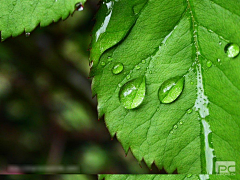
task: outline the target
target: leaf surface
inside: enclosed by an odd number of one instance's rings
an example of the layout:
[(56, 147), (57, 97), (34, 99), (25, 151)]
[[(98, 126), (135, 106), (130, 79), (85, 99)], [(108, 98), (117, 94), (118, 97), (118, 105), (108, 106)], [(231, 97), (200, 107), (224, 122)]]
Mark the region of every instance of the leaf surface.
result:
[(212, 180), (236, 180), (240, 177), (238, 176), (234, 176), (220, 175), (222, 176), (216, 175), (190, 175), (192, 174), (184, 175), (108, 175), (102, 174), (98, 176), (98, 179), (101, 180), (105, 179), (106, 180), (147, 180), (145, 179), (152, 180), (207, 180), (205, 179)]
[[(104, 115), (106, 124), (112, 136), (116, 135), (126, 152), (130, 149), (139, 161), (144, 160), (150, 168), (154, 162), (159, 168), (163, 168), (170, 173), (177, 169), (178, 173), (191, 173), (195, 174), (206, 173), (215, 173), (215, 161), (235, 161), (236, 167), (240, 167), (240, 110), (240, 56), (229, 58), (224, 49), (230, 42), (240, 45), (240, 1), (236, 0), (178, 0), (167, 1), (161, 0), (150, 1), (136, 0), (130, 2), (126, 0), (115, 1), (104, 1), (97, 16), (97, 24), (94, 30), (91, 55), (93, 83), (92, 87), (93, 95), (97, 94), (99, 117)], [(143, 102), (135, 109), (125, 109), (119, 99), (119, 91), (126, 82), (145, 76), (146, 90)], [(171, 103), (165, 104), (160, 102), (158, 92), (161, 85), (166, 81), (175, 77), (185, 77), (183, 90), (179, 97)], [(112, 69), (116, 63), (122, 63), (124, 67), (123, 71), (116, 75), (112, 73)], [(108, 8), (107, 3), (111, 2), (112, 6)], [(240, 169), (236, 168), (236, 172), (240, 174)], [(108, 16), (108, 24), (105, 23)]]
[(24, 32), (29, 33), (34, 29), (35, 29), (38, 24), (42, 27), (58, 21), (61, 19), (63, 20), (67, 18), (75, 9), (76, 3), (84, 3), (85, 0), (30, 0), (0, 0), (0, 28), (2, 41), (11, 36), (16, 37)]

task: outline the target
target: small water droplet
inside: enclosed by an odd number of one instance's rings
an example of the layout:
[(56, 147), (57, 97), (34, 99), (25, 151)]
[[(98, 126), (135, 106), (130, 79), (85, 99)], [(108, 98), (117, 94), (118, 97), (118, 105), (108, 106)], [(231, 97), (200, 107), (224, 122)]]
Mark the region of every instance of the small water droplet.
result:
[(142, 63), (145, 64), (146, 62), (146, 60), (142, 60)]
[(104, 66), (105, 66), (105, 62), (101, 62), (101, 65)]
[(129, 75), (127, 75), (126, 78), (128, 80), (132, 77)]
[(193, 85), (194, 84), (191, 80), (190, 84)]
[(128, 82), (122, 86), (119, 92), (119, 99), (122, 105), (127, 109), (133, 109), (137, 107), (143, 102), (145, 95), (146, 87), (145, 89), (146, 84), (145, 81), (145, 77), (141, 77), (136, 79), (135, 79)]
[(30, 35), (30, 32), (26, 32), (25, 35), (27, 37), (31, 36)]
[(219, 41), (219, 45), (222, 45), (222, 43), (223, 42)]
[(152, 74), (152, 71), (150, 69), (149, 73)]
[(188, 112), (186, 113), (191, 114), (193, 110), (191, 109), (193, 108), (191, 108), (186, 111)]
[(159, 89), (158, 93), (160, 102), (163, 103), (171, 103), (177, 99), (179, 97), (183, 90), (184, 86), (184, 82), (185, 78), (180, 76), (179, 76), (169, 79), (162, 83), (162, 84)]
[(179, 127), (176, 125), (174, 125), (174, 129), (177, 129)]
[(112, 61), (112, 57), (110, 56), (107, 58), (110, 63)]
[(212, 33), (213, 32), (210, 28), (208, 31)]
[(212, 66), (212, 62), (211, 61), (207, 61), (207, 67), (211, 68), (210, 67)]
[(170, 131), (171, 134), (173, 134), (173, 131)]
[(141, 68), (139, 67), (141, 66), (137, 65), (134, 67), (138, 70)]
[(83, 6), (82, 3), (78, 2), (80, 3), (76, 3), (75, 6), (75, 10), (78, 11), (82, 11), (83, 10)]
[(181, 120), (179, 124), (182, 125), (183, 123)]
[(240, 51), (240, 49), (238, 45), (236, 44), (230, 43), (226, 45), (224, 49), (225, 53), (227, 53), (227, 56), (231, 58), (233, 58), (237, 57)]
[(124, 67), (122, 63), (117, 63), (117, 65), (116, 63), (112, 69), (113, 74), (118, 74), (122, 72), (124, 68)]
[(221, 62), (221, 59), (217, 59), (218, 62)]

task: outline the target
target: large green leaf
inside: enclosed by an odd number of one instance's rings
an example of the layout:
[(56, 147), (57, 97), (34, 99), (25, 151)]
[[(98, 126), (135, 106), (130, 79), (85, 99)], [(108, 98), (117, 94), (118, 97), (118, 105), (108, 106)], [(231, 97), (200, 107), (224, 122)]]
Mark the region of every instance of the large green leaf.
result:
[(57, 22), (60, 19), (65, 19), (76, 9), (75, 5), (78, 3), (83, 3), (87, 0), (0, 0), (0, 23), (1, 39), (2, 41), (11, 36), (15, 37), (25, 32), (30, 33), (39, 23), (41, 27), (46, 26), (53, 22)]
[[(103, 1), (97, 17), (97, 23), (94, 30), (91, 55), (93, 83), (92, 87), (93, 95), (97, 95), (99, 116), (105, 115), (106, 124), (112, 136), (116, 135), (126, 152), (131, 149), (138, 161), (144, 160), (150, 168), (153, 161), (159, 168), (163, 168), (170, 173), (177, 169), (178, 173), (214, 173), (215, 161), (235, 161), (236, 167), (240, 167), (240, 110), (240, 56), (233, 58), (229, 57), (225, 47), (230, 43), (240, 44), (240, 0), (173, 0), (169, 1), (159, 0), (150, 1), (144, 0), (124, 0), (116, 1)], [(145, 77), (146, 91), (141, 90), (140, 95), (136, 89), (132, 99), (140, 103), (138, 96), (145, 95), (141, 105), (133, 109), (126, 109), (119, 99), (124, 84), (140, 77)], [(122, 63), (124, 67), (122, 72), (115, 75), (112, 71), (116, 63)], [(172, 88), (163, 93), (158, 92), (161, 85), (167, 85), (172, 83)], [(167, 103), (161, 103), (159, 99), (159, 93), (162, 99), (167, 98)], [(124, 95), (130, 95), (133, 89), (129, 89)], [(240, 168), (236, 168), (236, 172), (240, 174)], [(169, 99), (176, 100), (169, 104)], [(185, 85), (182, 90), (182, 81)], [(178, 77), (184, 77), (181, 81)]]
[(105, 179), (106, 180), (208, 180), (236, 180), (240, 177), (238, 176), (229, 176), (209, 175), (190, 175), (192, 174), (184, 175), (107, 175), (103, 174), (98, 176), (98, 179), (101, 180)]

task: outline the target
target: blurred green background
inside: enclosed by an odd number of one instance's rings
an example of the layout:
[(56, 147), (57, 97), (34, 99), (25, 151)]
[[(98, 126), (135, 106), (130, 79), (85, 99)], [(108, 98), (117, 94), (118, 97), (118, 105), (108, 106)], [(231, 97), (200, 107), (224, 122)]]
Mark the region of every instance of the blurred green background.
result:
[[(109, 173), (159, 173), (155, 166), (151, 172), (143, 162), (139, 165), (130, 152), (126, 157), (120, 144), (115, 138), (112, 140), (107, 130), (103, 119), (98, 120), (96, 108), (97, 103), (95, 98), (91, 98), (91, 79), (88, 79), (89, 69), (89, 61), (88, 63), (89, 52), (88, 48), (91, 40), (90, 34), (94, 24), (94, 17), (98, 8), (98, 0), (88, 0), (82, 12), (77, 11), (65, 21), (61, 21), (44, 28), (36, 28), (28, 38), (24, 34), (16, 38), (10, 38), (0, 44), (0, 118), (1, 122), (0, 131), (0, 174), (25, 173), (20, 169), (9, 172), (9, 167), (13, 165), (22, 166), (26, 165), (43, 166), (48, 167), (52, 165), (59, 165), (66, 166), (73, 165), (79, 168), (72, 173), (84, 173), (88, 174)], [(38, 173), (51, 173), (44, 170), (34, 172)], [(58, 177), (66, 180), (70, 177)], [(49, 176), (50, 179), (58, 178)], [(85, 177), (81, 175), (80, 179)], [(56, 173), (53, 169), (52, 173)], [(17, 177), (9, 177), (15, 179)]]

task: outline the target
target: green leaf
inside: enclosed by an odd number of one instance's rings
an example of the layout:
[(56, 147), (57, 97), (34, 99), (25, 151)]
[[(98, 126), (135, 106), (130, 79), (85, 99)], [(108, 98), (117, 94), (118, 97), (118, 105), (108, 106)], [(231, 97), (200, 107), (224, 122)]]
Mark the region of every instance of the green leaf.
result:
[[(93, 63), (91, 75), (94, 75), (92, 87), (93, 95), (97, 95), (99, 116), (105, 115), (106, 124), (112, 137), (116, 135), (127, 154), (129, 147), (138, 161), (144, 160), (150, 168), (153, 162), (160, 168), (164, 168), (169, 174), (177, 169), (177, 173), (208, 174), (215, 173), (215, 161), (232, 161), (240, 168), (240, 144), (239, 138), (240, 134), (240, 56), (228, 57), (225, 47), (232, 43), (240, 46), (240, 0), (176, 0), (168, 1), (160, 0), (150, 1), (144, 0), (122, 1), (115, 1), (103, 1), (97, 17), (97, 23), (93, 33), (92, 51), (90, 59)], [(145, 96), (140, 106), (134, 109), (126, 109), (119, 99), (119, 93), (123, 84), (140, 77), (145, 77), (146, 85)], [(161, 103), (158, 95), (160, 86), (166, 81), (175, 77), (184, 77), (184, 85), (181, 93), (176, 100), (168, 104)], [(116, 75), (111, 72), (116, 63), (122, 63), (124, 67), (122, 72)], [(236, 167), (236, 172), (240, 174), (240, 169)], [(239, 48), (234, 47), (234, 52)]]
[(222, 176), (216, 175), (190, 175), (192, 174), (184, 175), (108, 175), (102, 174), (98, 176), (98, 179), (101, 180), (105, 179), (106, 180), (207, 180), (205, 179), (212, 180), (236, 180), (240, 177), (238, 176), (232, 176), (220, 175)]
[(61, 19), (63, 20), (67, 18), (70, 14), (74, 12), (76, 3), (83, 3), (87, 0), (0, 0), (0, 23), (1, 39), (2, 41), (11, 36), (16, 37), (24, 32), (29, 33), (35, 29), (38, 24), (42, 27), (46, 26)]

